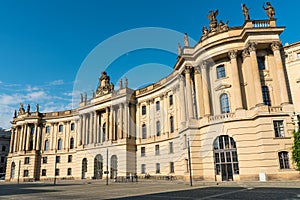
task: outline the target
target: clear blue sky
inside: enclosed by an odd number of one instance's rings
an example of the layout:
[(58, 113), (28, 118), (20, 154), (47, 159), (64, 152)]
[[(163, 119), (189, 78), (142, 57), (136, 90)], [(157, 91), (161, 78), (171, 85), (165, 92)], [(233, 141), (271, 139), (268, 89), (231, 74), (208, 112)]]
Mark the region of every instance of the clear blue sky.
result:
[[(85, 59), (96, 46), (110, 37), (127, 30), (144, 27), (157, 27), (170, 29), (183, 33), (187, 32), (191, 38), (198, 41), (202, 26), (208, 25), (207, 15), (209, 10), (219, 9), (218, 19), (229, 20), (229, 26), (241, 26), (243, 22), (243, 16), (241, 10), (241, 3), (245, 3), (250, 9), (250, 19), (266, 19), (265, 11), (261, 8), (264, 1), (247, 0), (243, 1), (235, 0), (226, 1), (222, 0), (192, 0), (188, 1), (176, 0), (153, 0), (149, 1), (143, 0), (135, 1), (114, 0), (108, 1), (92, 0), (3, 0), (0, 3), (0, 65), (1, 69), (0, 78), (0, 127), (9, 128), (13, 110), (19, 108), (19, 103), (30, 104), (34, 110), (36, 103), (40, 104), (41, 111), (54, 111), (70, 109), (71, 95), (76, 75)], [(114, 83), (124, 74), (124, 69), (128, 70), (135, 66), (142, 65), (150, 67), (147, 63), (159, 63), (170, 68), (161, 70), (150, 70), (147, 76), (158, 79), (168, 74), (176, 61), (176, 55), (169, 52), (150, 49), (143, 50), (135, 51), (122, 55), (109, 66), (108, 70)], [(297, 11), (293, 8), (300, 8), (300, 1), (283, 1), (275, 0), (270, 2), (275, 8), (277, 21), (277, 25), (286, 26), (286, 30), (281, 36), (283, 43), (300, 41)], [(183, 43), (183, 41), (174, 41), (174, 52), (177, 48), (177, 42)], [(116, 43), (109, 51), (120, 48)], [(98, 80), (94, 79), (94, 89), (98, 85)], [(99, 55), (99, 60), (104, 58)]]

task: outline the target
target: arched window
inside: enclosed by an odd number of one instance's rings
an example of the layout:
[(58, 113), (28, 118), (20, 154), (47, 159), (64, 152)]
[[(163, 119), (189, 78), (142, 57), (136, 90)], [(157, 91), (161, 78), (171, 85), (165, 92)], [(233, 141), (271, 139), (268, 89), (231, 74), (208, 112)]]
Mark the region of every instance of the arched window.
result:
[(75, 129), (75, 123), (71, 123), (71, 131), (74, 131)]
[(60, 150), (62, 149), (62, 140), (60, 139), (58, 139), (58, 144), (57, 149)]
[(220, 65), (216, 68), (217, 74), (217, 79), (224, 78), (226, 76), (225, 67), (223, 64), (221, 65)]
[(174, 118), (172, 115), (170, 118), (170, 132), (173, 133), (174, 131)]
[(147, 129), (145, 124), (143, 124), (142, 127), (142, 139), (146, 139), (147, 137)]
[(103, 169), (103, 160), (102, 155), (98, 154), (98, 156), (97, 154), (94, 160), (94, 178), (97, 179), (102, 179)]
[(49, 141), (47, 140), (45, 140), (45, 143), (44, 150), (47, 151), (49, 150)]
[(288, 152), (284, 151), (280, 152), (278, 154), (279, 159), (280, 169), (288, 169), (290, 168), (289, 161), (289, 157)]
[(225, 93), (223, 93), (220, 97), (221, 113), (229, 113), (230, 111), (229, 104), (228, 95)]
[(271, 105), (271, 104), (269, 92), (268, 86), (262, 86), (262, 93), (264, 105), (272, 106)]
[(157, 121), (156, 124), (156, 135), (159, 136), (161, 135), (161, 132), (160, 121)]
[(103, 123), (102, 128), (102, 141), (103, 143), (106, 139), (106, 123)]
[(239, 174), (239, 168), (237, 152), (236, 145), (235, 141), (230, 137), (226, 135), (223, 135), (216, 138), (213, 145), (214, 149), (214, 153), (215, 165), (216, 174), (222, 176), (222, 181), (229, 180), (233, 180), (233, 174)]
[(87, 158), (84, 158), (82, 161), (82, 179), (86, 179), (87, 169), (88, 169), (87, 166), (88, 162), (87, 164)]
[(60, 133), (63, 132), (63, 125), (59, 125), (59, 131)]
[(169, 105), (172, 106), (173, 104), (173, 95), (170, 95), (169, 98)]
[(70, 149), (73, 149), (74, 147), (74, 140), (73, 136), (70, 140)]

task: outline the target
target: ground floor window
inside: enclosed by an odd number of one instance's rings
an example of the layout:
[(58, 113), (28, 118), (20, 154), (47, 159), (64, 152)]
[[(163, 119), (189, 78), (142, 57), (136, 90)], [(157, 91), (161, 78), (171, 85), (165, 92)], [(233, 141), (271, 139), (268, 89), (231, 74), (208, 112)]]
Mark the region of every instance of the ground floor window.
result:
[(24, 170), (23, 177), (28, 177), (29, 175), (29, 171), (28, 170)]
[(46, 169), (42, 169), (42, 176), (46, 176)]
[(141, 164), (141, 174), (145, 174), (146, 172), (146, 164)]
[(278, 154), (279, 159), (280, 169), (288, 169), (290, 168), (289, 163), (289, 159), (288, 152), (284, 151), (280, 152)]
[(68, 168), (67, 174), (68, 176), (72, 175), (72, 169), (70, 168)]
[(156, 163), (156, 172), (157, 174), (160, 173), (160, 163)]

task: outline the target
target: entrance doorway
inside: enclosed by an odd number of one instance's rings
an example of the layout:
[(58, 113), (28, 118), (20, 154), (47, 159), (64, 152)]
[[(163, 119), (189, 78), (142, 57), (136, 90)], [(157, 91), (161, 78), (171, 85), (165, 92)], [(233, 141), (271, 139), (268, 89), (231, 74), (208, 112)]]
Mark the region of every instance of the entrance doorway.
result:
[(101, 155), (99, 154), (97, 155), (96, 156), (94, 160), (94, 178), (97, 179), (102, 179), (103, 171), (103, 159)]
[(87, 169), (87, 158), (84, 158), (82, 161), (82, 179), (86, 179)]
[(226, 135), (223, 135), (216, 138), (214, 144), (214, 153), (215, 169), (216, 175), (221, 175), (221, 177), (222, 181), (226, 181), (233, 180), (234, 178), (234, 174), (239, 174), (239, 169), (237, 153), (236, 144), (233, 138)]

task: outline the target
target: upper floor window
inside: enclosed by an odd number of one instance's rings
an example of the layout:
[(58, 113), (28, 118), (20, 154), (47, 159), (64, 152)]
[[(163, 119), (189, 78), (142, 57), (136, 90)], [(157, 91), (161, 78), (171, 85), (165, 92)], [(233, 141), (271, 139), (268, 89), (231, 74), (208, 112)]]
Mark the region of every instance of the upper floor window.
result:
[(160, 109), (160, 101), (156, 101), (156, 111), (159, 111)]
[(47, 139), (45, 142), (44, 150), (47, 151), (49, 150), (49, 141)]
[(42, 163), (45, 164), (47, 163), (47, 157), (42, 157)]
[(42, 169), (42, 176), (46, 176), (46, 169)]
[(229, 113), (230, 111), (229, 104), (228, 95), (225, 93), (221, 95), (220, 98), (221, 109), (221, 113)]
[(145, 147), (141, 147), (141, 156), (145, 156)]
[(297, 53), (297, 58), (300, 59), (300, 53)]
[(56, 156), (56, 163), (60, 163), (60, 156)]
[(146, 106), (142, 106), (142, 115), (145, 115), (146, 113)]
[(75, 129), (75, 123), (71, 123), (71, 131), (74, 131)]
[(172, 106), (173, 104), (173, 95), (170, 95), (169, 98), (169, 105)]
[(50, 126), (46, 126), (46, 133), (50, 133)]
[(29, 164), (30, 158), (29, 157), (25, 157), (24, 164)]
[(284, 151), (280, 152), (278, 154), (280, 166), (280, 169), (288, 169), (290, 168), (289, 163), (289, 159), (288, 152)]
[(2, 151), (5, 152), (6, 150), (6, 146), (2, 146)]
[(63, 125), (59, 125), (59, 132), (63, 132)]
[(259, 70), (265, 70), (265, 57), (257, 57), (258, 66)]
[[(1, 158), (0, 162), (3, 163), (5, 162), (5, 157), (0, 156), (2, 157)], [(26, 160), (26, 159), (25, 158), (25, 160)], [(25, 162), (25, 164), (26, 164), (26, 163)]]
[(60, 139), (58, 139), (58, 144), (57, 149), (60, 150), (62, 149), (62, 140)]
[(73, 136), (70, 140), (70, 149), (73, 149), (74, 147), (74, 140)]
[(156, 124), (156, 135), (159, 136), (161, 135), (161, 130), (159, 129), (161, 129), (160, 125), (160, 121), (157, 121)]
[(170, 132), (173, 133), (174, 131), (174, 118), (172, 115), (170, 118)]
[(284, 130), (283, 120), (278, 120), (280, 121), (273, 121), (275, 136), (276, 137), (285, 137)]
[(226, 77), (225, 66), (223, 65), (221, 65), (216, 68), (217, 72), (217, 79), (223, 78)]
[(271, 105), (270, 97), (269, 93), (268, 86), (262, 86), (262, 93), (264, 105), (272, 106)]
[(71, 163), (72, 161), (72, 155), (68, 155), (68, 163)]
[(142, 127), (142, 139), (146, 139), (147, 137), (147, 129), (145, 124), (143, 124)]
[(31, 127), (30, 132), (31, 135), (33, 135), (35, 131), (35, 127)]
[(169, 153), (173, 153), (174, 152), (173, 147), (173, 142), (169, 142)]
[(160, 153), (159, 145), (155, 145), (155, 155), (159, 155)]

